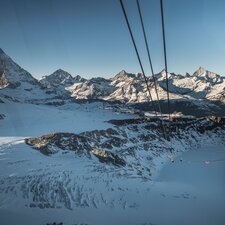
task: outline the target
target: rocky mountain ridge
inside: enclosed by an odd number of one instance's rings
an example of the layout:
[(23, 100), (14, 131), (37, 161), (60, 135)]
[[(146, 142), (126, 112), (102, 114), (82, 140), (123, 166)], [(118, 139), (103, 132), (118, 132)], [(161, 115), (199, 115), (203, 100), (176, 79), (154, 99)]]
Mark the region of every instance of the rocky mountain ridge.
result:
[[(4, 95), (16, 98), (17, 100), (45, 98), (58, 98), (89, 99), (98, 99), (110, 101), (118, 101), (128, 103), (136, 103), (148, 101), (149, 97), (146, 90), (146, 85), (141, 74), (136, 74), (128, 73), (123, 70), (111, 78), (107, 79), (99, 77), (87, 80), (78, 75), (74, 77), (70, 74), (62, 69), (56, 70), (53, 74), (44, 76), (38, 81), (29, 73), (16, 64), (16, 63), (1, 50), (0, 51), (0, 95)], [(170, 99), (174, 100), (183, 99), (200, 99), (217, 100), (225, 102), (225, 78), (217, 74), (200, 67), (193, 75), (188, 74), (182, 75), (171, 73), (168, 74)], [(166, 75), (164, 70), (155, 75), (157, 84), (157, 89), (161, 100), (167, 100), (166, 85)], [(149, 76), (149, 83), (153, 100), (157, 100), (156, 96), (153, 78)], [(29, 96), (23, 94), (29, 91)]]

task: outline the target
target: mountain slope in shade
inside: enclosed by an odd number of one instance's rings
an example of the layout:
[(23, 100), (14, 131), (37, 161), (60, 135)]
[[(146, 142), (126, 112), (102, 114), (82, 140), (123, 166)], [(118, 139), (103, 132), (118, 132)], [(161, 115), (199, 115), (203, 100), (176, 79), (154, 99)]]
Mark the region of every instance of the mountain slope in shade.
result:
[(0, 49), (0, 88), (8, 87), (9, 88), (16, 88), (20, 86), (21, 86), (22, 83), (20, 82), (25, 82), (29, 84), (34, 85), (38, 84), (38, 81), (28, 72), (22, 68), (17, 64), (8, 56), (6, 55), (2, 49)]
[(0, 49), (0, 95), (14, 100), (19, 100), (21, 101), (35, 99), (45, 99), (51, 97), (45, 93), (37, 79), (36, 79), (28, 72), (22, 68), (17, 64), (8, 56), (6, 55), (2, 49)]

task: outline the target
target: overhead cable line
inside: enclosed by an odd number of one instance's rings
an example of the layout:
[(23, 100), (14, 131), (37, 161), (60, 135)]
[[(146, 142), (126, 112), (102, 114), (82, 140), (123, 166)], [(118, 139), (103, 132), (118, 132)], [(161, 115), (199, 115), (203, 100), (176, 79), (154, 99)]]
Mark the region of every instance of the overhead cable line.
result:
[(161, 17), (162, 26), (163, 42), (164, 58), (165, 68), (166, 76), (166, 80), (167, 96), (167, 104), (168, 110), (169, 120), (170, 122), (170, 106), (169, 89), (168, 72), (167, 66), (167, 62), (166, 45), (165, 29), (164, 20), (163, 4), (163, 0), (160, 0)]
[(162, 113), (161, 106), (159, 101), (159, 97), (157, 87), (157, 83), (154, 72), (151, 58), (150, 51), (147, 39), (147, 37), (144, 24), (142, 13), (140, 5), (139, 0), (136, 0), (138, 11), (141, 23), (142, 31), (144, 36), (145, 44), (147, 51), (148, 59), (152, 75), (155, 89), (157, 99), (158, 107), (160, 113), (161, 119), (161, 123), (165, 139), (167, 139), (166, 133), (163, 121), (162, 120)]
[(156, 107), (154, 102), (153, 101), (149, 86), (147, 80), (144, 70), (140, 57), (134, 38), (130, 25), (124, 5), (122, 0), (120, 0), (121, 7), (123, 12), (123, 14), (125, 18), (128, 29), (132, 40), (133, 45), (135, 49), (135, 50), (138, 60), (142, 73), (143, 74), (146, 85), (147, 90), (150, 98), (151, 103), (155, 112), (156, 117), (158, 117)]
[[(149, 47), (146, 34), (142, 14), (139, 2), (139, 0), (136, 0), (139, 14), (140, 19), (143, 33), (145, 42), (145, 45), (147, 50), (148, 58), (149, 62), (152, 75), (154, 83), (155, 89), (155, 91), (157, 96), (158, 104), (159, 103), (159, 98), (157, 88), (155, 76), (152, 63)], [(162, 115), (161, 111), (161, 107), (160, 104), (159, 104), (158, 105), (159, 111)]]

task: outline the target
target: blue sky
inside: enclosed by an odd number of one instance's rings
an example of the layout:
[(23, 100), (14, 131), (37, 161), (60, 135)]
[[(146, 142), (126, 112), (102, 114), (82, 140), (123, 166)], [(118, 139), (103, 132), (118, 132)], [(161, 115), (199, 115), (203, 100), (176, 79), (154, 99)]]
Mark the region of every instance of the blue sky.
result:
[[(51, 73), (60, 67), (74, 75), (78, 74), (88, 78), (95, 76), (111, 77), (122, 69), (135, 73), (140, 71), (139, 66), (121, 10), (119, 0), (0, 0), (1, 9), (0, 18), (0, 47), (20, 65), (38, 78)], [(168, 71), (184, 74), (187, 72), (192, 73), (200, 66), (225, 76), (224, 58), (225, 54), (225, 0), (164, 0), (165, 20), (167, 40), (168, 62)], [(141, 5), (152, 56), (154, 69), (157, 73), (163, 69), (163, 62), (162, 39), (159, 0), (140, 0)], [(145, 68), (146, 74), (150, 74), (149, 67), (143, 41), (135, 0), (123, 0), (125, 4)]]

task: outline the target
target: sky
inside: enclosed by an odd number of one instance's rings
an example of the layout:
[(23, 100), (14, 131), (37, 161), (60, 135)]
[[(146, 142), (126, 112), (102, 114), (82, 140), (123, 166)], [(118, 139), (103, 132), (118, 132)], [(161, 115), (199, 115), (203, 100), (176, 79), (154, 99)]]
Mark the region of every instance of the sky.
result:
[[(87, 78), (99, 76), (106, 77), (111, 77), (123, 69), (131, 73), (141, 72), (121, 9), (119, 0), (0, 0), (0, 47), (15, 61), (22, 67), (27, 70), (36, 78), (53, 73), (57, 69), (61, 68), (74, 75), (80, 75)], [(224, 59), (225, 55), (225, 0), (164, 0), (164, 7), (168, 66), (168, 71), (183, 74), (187, 72), (191, 74), (201, 66), (218, 74), (225, 75)], [(161, 22), (159, 0), (139, 0), (142, 10), (151, 53), (154, 70), (157, 73), (164, 69)], [(148, 62), (135, 0), (123, 0), (144, 66), (146, 74), (151, 75)]]

